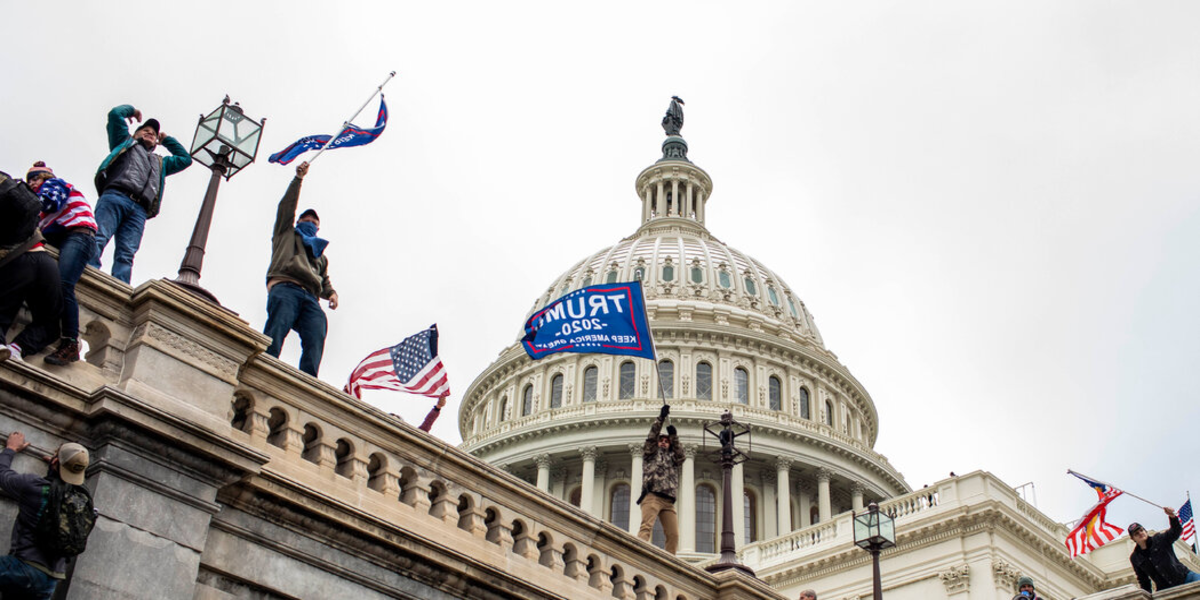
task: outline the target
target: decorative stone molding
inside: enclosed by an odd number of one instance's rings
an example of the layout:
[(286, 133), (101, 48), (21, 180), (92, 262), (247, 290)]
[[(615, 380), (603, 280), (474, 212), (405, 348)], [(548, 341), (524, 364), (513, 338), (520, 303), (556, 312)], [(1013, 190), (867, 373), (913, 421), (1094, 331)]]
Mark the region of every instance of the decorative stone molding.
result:
[(862, 483), (858, 481), (853, 481), (850, 488), (852, 495), (862, 496), (866, 492), (866, 487)]
[(833, 476), (833, 472), (825, 467), (821, 467), (816, 470), (816, 478), (818, 482), (824, 482), (826, 483), (830, 482)]
[(1020, 572), (1012, 565), (1001, 559), (996, 559), (992, 564), (993, 576), (998, 590), (1007, 592), (1015, 589), (1017, 580), (1020, 576)]
[(197, 343), (154, 323), (142, 323), (134, 331), (131, 339), (148, 338), (155, 341), (165, 350), (174, 350), (208, 367), (217, 374), (229, 380), (236, 380), (239, 365), (233, 361)]
[(948, 595), (953, 595), (969, 591), (969, 585), (970, 565), (963, 564), (946, 571), (939, 573), (939, 578), (945, 587)]
[(695, 444), (683, 444), (683, 449), (686, 459), (690, 460), (694, 460), (697, 454), (699, 447)]
[(777, 471), (788, 471), (795, 460), (789, 456), (780, 456), (775, 457), (774, 464)]
[(594, 462), (598, 455), (596, 446), (586, 446), (579, 449), (581, 456), (584, 461), (589, 461)]
[(533, 460), (539, 469), (549, 469), (553, 466), (554, 462), (552, 458), (549, 454), (541, 454), (534, 457), (533, 456)]
[(643, 451), (644, 445), (641, 443), (629, 443), (627, 447), (632, 458), (641, 458), (643, 455)]

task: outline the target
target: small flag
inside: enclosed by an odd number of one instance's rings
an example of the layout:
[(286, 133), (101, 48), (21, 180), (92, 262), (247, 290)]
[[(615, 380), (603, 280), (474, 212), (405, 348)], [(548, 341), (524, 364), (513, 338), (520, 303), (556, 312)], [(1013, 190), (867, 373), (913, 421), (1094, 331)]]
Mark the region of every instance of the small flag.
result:
[[(349, 124), (341, 131), (328, 148), (330, 150), (342, 147), (359, 146), (370, 143), (380, 136), (386, 126), (387, 116), (386, 104), (382, 96), (375, 127), (368, 129)], [(269, 162), (286, 165), (305, 152), (322, 148), (332, 137), (328, 135), (311, 135), (300, 139), (280, 151), (273, 154), (268, 158)]]
[(654, 359), (655, 351), (645, 311), (641, 282), (635, 281), (585, 287), (571, 292), (551, 302), (541, 309), (534, 312), (527, 320), (522, 345), (530, 357), (536, 360), (560, 352), (591, 353), (637, 356)]
[(1182, 525), (1183, 529), (1181, 537), (1186, 541), (1194, 537), (1195, 533), (1195, 529), (1192, 505), (1191, 505), (1190, 497), (1179, 510), (1177, 515)]
[(396, 346), (385, 348), (368, 355), (353, 371), (343, 391), (361, 399), (363, 389), (382, 389), (400, 391), (436, 398), (450, 394), (448, 378), (438, 354), (438, 333), (436, 323), (429, 328), (404, 340)]
[(1094, 550), (1115, 539), (1123, 533), (1123, 529), (1105, 522), (1108, 503), (1122, 495), (1123, 491), (1106, 484), (1090, 479), (1072, 471), (1068, 471), (1073, 475), (1082, 480), (1095, 490), (1098, 495), (1098, 502), (1088, 510), (1075, 527), (1070, 532), (1065, 542), (1072, 558)]

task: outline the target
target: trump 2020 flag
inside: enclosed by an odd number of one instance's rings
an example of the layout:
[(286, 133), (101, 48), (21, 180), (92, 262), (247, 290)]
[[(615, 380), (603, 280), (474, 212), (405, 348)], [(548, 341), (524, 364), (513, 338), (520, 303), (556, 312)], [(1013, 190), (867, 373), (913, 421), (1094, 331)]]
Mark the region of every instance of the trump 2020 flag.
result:
[(530, 357), (536, 360), (559, 352), (598, 353), (634, 356), (655, 359), (655, 351), (646, 315), (641, 284), (636, 281), (589, 286), (568, 293), (533, 313), (526, 322), (522, 346)]
[[(344, 147), (364, 145), (370, 143), (379, 137), (385, 128), (387, 119), (387, 109), (382, 95), (375, 127), (369, 129), (360, 127), (349, 123), (328, 146), (329, 150)], [(305, 152), (322, 148), (332, 137), (328, 135), (311, 135), (300, 139), (280, 151), (273, 154), (268, 158), (269, 162), (286, 165)]]
[(448, 378), (438, 353), (438, 333), (436, 323), (427, 329), (407, 338), (395, 346), (382, 349), (368, 355), (353, 371), (343, 391), (361, 399), (363, 389), (381, 389), (401, 391), (436, 398), (450, 394)]

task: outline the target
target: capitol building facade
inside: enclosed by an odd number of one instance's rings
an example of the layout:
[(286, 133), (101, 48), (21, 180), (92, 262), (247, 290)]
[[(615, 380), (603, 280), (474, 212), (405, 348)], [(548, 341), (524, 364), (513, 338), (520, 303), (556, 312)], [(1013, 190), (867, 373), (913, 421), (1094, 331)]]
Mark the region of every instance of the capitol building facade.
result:
[[(534, 362), (516, 341), (473, 381), (464, 397), (459, 419), (463, 450), (530, 483), (552, 497), (635, 534), (640, 521), (641, 448), (649, 427), (665, 397), (685, 448), (678, 502), (681, 559), (702, 565), (713, 562), (719, 549), (722, 510), (721, 471), (713, 459), (715, 445), (702, 428), (726, 411), (752, 429), (747, 462), (734, 468), (732, 513), (739, 558), (788, 598), (809, 587), (823, 592), (821, 598), (870, 597), (870, 558), (853, 545), (851, 515), (873, 501), (898, 518), (899, 546), (884, 553), (889, 598), (1010, 598), (1019, 575), (1033, 575), (1046, 600), (1079, 597), (1132, 582), (1128, 538), (1073, 560), (1062, 545), (1068, 528), (1048, 518), (990, 473), (976, 472), (915, 490), (874, 446), (880, 425), (873, 398), (827, 346), (804, 303), (782, 277), (760, 261), (724, 244), (709, 230), (705, 215), (714, 187), (709, 174), (687, 158), (688, 145), (676, 131), (668, 131), (661, 158), (637, 175), (635, 189), (641, 203), (640, 226), (629, 236), (574, 263), (536, 298), (529, 315), (573, 290), (595, 284), (641, 281), (658, 361), (618, 356), (562, 353)], [(654, 544), (663, 547), (662, 533), (656, 528)]]

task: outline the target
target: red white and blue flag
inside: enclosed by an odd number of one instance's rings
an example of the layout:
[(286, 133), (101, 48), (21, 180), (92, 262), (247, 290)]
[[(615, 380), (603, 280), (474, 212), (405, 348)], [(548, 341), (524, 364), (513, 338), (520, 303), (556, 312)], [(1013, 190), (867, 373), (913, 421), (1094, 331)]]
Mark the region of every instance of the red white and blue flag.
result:
[(1118, 537), (1125, 531), (1121, 528), (1105, 522), (1108, 503), (1122, 495), (1123, 491), (1106, 484), (1081, 475), (1072, 471), (1068, 472), (1085, 482), (1098, 493), (1098, 502), (1090, 508), (1070, 532), (1065, 542), (1072, 558), (1096, 549)]
[(596, 353), (655, 358), (655, 349), (646, 314), (642, 288), (639, 281), (588, 286), (568, 293), (534, 312), (526, 321), (522, 346), (532, 359), (537, 360), (558, 352)]
[(286, 165), (305, 152), (322, 148), (328, 143), (328, 150), (344, 147), (365, 145), (372, 142), (381, 135), (386, 125), (387, 117), (387, 109), (382, 95), (376, 123), (374, 128), (363, 128), (349, 123), (330, 144), (331, 135), (314, 135), (303, 137), (280, 151), (273, 154), (268, 158), (269, 162)]
[(1182, 525), (1183, 530), (1181, 536), (1186, 541), (1192, 539), (1195, 535), (1195, 526), (1192, 506), (1189, 498), (1177, 513), (1177, 515)]
[(343, 391), (361, 399), (363, 389), (379, 389), (401, 391), (436, 398), (450, 394), (448, 377), (438, 354), (438, 333), (436, 323), (429, 328), (406, 339), (397, 345), (379, 350), (369, 355), (354, 369)]

